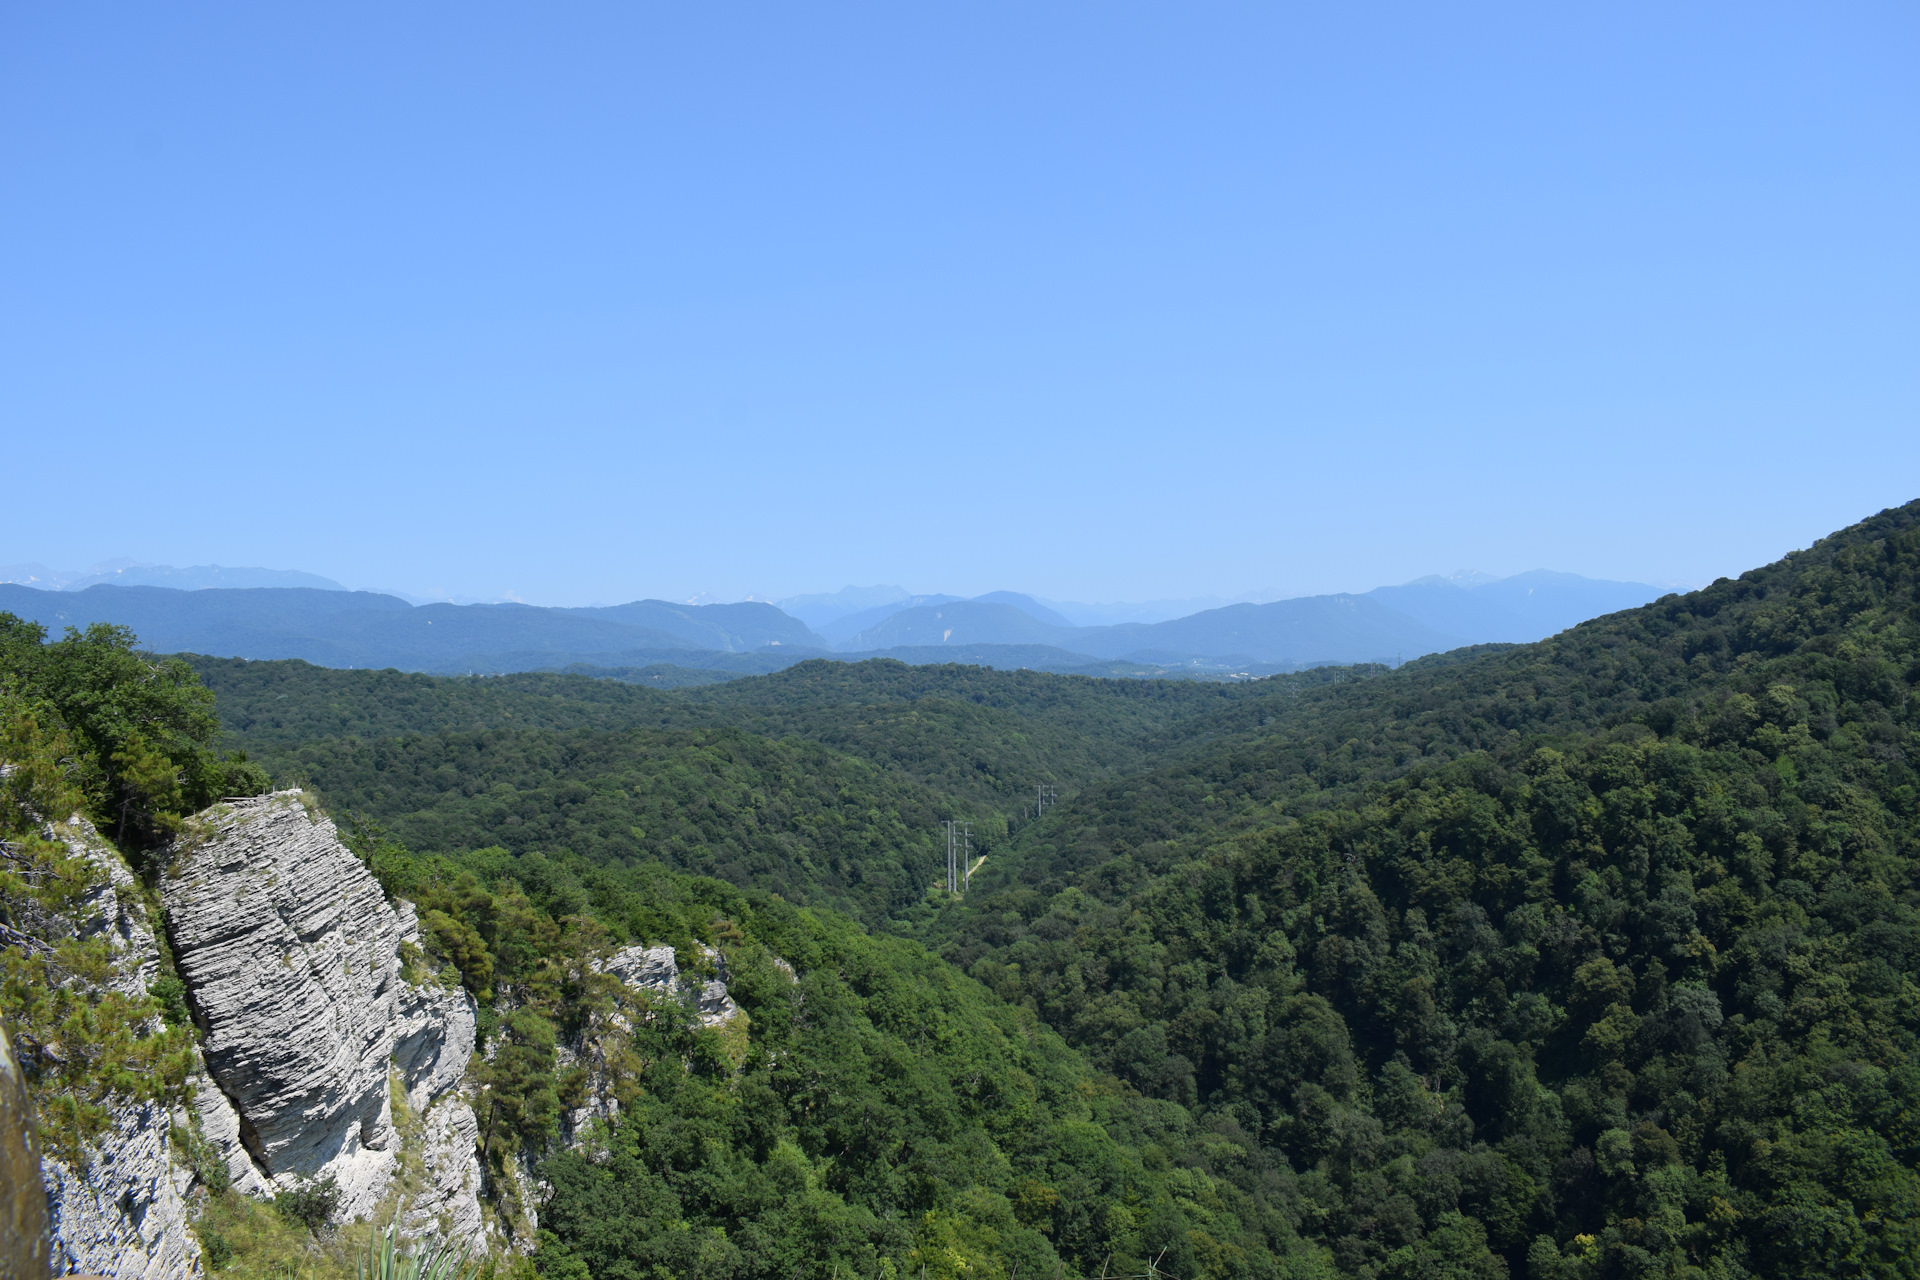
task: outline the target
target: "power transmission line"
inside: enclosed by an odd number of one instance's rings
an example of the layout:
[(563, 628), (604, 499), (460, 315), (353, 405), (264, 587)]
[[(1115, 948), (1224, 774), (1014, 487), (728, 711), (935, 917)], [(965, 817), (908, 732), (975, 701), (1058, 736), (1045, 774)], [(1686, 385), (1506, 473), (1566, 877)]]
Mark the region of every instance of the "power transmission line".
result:
[(955, 842), (954, 821), (950, 819), (943, 824), (946, 832), (946, 890), (950, 894), (954, 891), (954, 848)]

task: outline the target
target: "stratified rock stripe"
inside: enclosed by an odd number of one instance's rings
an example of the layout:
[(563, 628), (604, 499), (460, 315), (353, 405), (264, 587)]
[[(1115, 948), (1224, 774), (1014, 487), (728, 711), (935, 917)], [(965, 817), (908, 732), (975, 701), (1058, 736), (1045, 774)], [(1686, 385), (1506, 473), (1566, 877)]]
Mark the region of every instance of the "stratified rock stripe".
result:
[(188, 985), (209, 1072), (239, 1112), (242, 1140), (259, 1166), (282, 1187), (302, 1176), (333, 1176), (341, 1192), (340, 1215), (348, 1218), (372, 1211), (392, 1176), (394, 1161), (388, 1080), (398, 980), (396, 919), (370, 874), (339, 841), (333, 823), (307, 808), (298, 792), (286, 792), (217, 806), (196, 818), (199, 842), (186, 841), (161, 879), (176, 963)]

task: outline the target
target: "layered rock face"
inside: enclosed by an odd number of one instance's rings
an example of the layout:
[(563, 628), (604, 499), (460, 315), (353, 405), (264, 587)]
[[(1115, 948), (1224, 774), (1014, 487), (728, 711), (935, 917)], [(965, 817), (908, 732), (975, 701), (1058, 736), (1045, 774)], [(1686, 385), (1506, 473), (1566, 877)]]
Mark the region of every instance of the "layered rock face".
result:
[[(51, 1258), (54, 1274), (87, 1274), (143, 1280), (168, 1280), (201, 1274), (201, 1252), (190, 1232), (187, 1193), (194, 1178), (173, 1160), (170, 1116), (158, 1103), (112, 1104), (110, 1127), (86, 1151), (79, 1168), (44, 1153), (39, 1164), (47, 1193)], [(62, 932), (85, 939), (105, 937), (114, 955), (113, 987), (132, 997), (144, 996), (159, 967), (158, 943), (134, 890), (137, 883), (116, 852), (85, 819), (77, 817), (45, 828), (46, 838), (59, 840), (102, 873), (101, 884), (76, 907), (71, 919), (35, 921), (36, 932), (47, 938)]]
[(110, 1129), (88, 1149), (84, 1168), (77, 1169), (43, 1155), (42, 1180), (47, 1192), (54, 1273), (117, 1277), (127, 1280), (170, 1280), (202, 1274), (201, 1251), (190, 1231), (186, 1192), (192, 1187), (193, 1173), (174, 1164), (170, 1143), (171, 1117), (156, 1102), (115, 1106)]
[(308, 808), (298, 791), (217, 806), (196, 818), (199, 839), (185, 843), (162, 880), (176, 962), (188, 987), (210, 1078), (195, 1096), (202, 1133), (225, 1158), (234, 1184), (241, 1192), (265, 1197), (307, 1178), (333, 1177), (340, 1192), (339, 1218), (363, 1217), (379, 1209), (402, 1165), (388, 1073), (395, 1073), (421, 1123), (418, 1154), (421, 1184), (397, 1206), (406, 1230), (442, 1230), (479, 1245), (482, 1231), (476, 1122), (470, 1105), (458, 1092), (476, 1041), (476, 1009), (468, 994), (433, 982), (411, 985), (400, 976), (399, 943), (420, 941), (413, 906), (391, 909), (366, 868), (339, 841), (333, 823)]
[[(310, 1178), (332, 1178), (340, 1194), (337, 1220), (393, 1213), (404, 1235), (442, 1234), (478, 1250), (530, 1248), (535, 1196), (528, 1172), (509, 1166), (492, 1228), (482, 1208), (477, 1119), (463, 1086), (476, 1043), (477, 1009), (460, 987), (402, 976), (401, 949), (422, 942), (412, 904), (389, 907), (376, 881), (298, 791), (221, 804), (199, 815), (160, 879), (173, 953), (201, 1039), (205, 1072), (191, 1080), (191, 1124), (224, 1160), (234, 1189), (264, 1199)], [(55, 1271), (148, 1279), (200, 1275), (201, 1253), (188, 1225), (195, 1175), (171, 1148), (173, 1127), (190, 1123), (188, 1114), (146, 1104), (119, 1107), (112, 1126), (78, 1170), (44, 1159)], [(159, 949), (136, 882), (112, 847), (77, 818), (57, 833), (104, 870), (106, 881), (71, 920), (38, 922), (87, 937), (106, 936), (116, 955), (114, 985), (140, 996), (158, 971)], [(703, 947), (715, 978), (683, 974), (669, 945), (621, 949), (599, 967), (631, 991), (683, 1007), (708, 1028), (738, 1027), (743, 1014), (728, 993), (724, 958)], [(567, 1116), (570, 1139), (592, 1118), (616, 1116), (607, 1067), (632, 1029), (618, 1013), (561, 1056), (590, 1066), (589, 1105)]]
[(410, 1200), (401, 1218), (401, 1233), (410, 1235), (434, 1232), (463, 1243), (477, 1252), (485, 1247), (485, 1224), (478, 1197), (482, 1173), (478, 1157), (479, 1130), (476, 1116), (465, 1099), (455, 1095), (444, 1098), (425, 1113), (421, 1141), (423, 1184)]
[(187, 983), (209, 1074), (236, 1109), (241, 1142), (261, 1171), (278, 1185), (291, 1186), (300, 1176), (335, 1178), (343, 1217), (357, 1217), (375, 1209), (395, 1169), (395, 1140), (387, 1081), (398, 992), (398, 922), (371, 876), (339, 841), (333, 824), (289, 792), (216, 806), (196, 819), (204, 839), (178, 853), (161, 880), (176, 964)]
[[(478, 1197), (483, 1178), (478, 1155), (478, 1119), (459, 1089), (477, 1042), (477, 1008), (466, 990), (428, 982), (400, 988), (394, 1019), (394, 1063), (404, 1082), (410, 1108), (422, 1116), (421, 1148), (423, 1185), (412, 1197), (401, 1222), (404, 1233), (435, 1232), (465, 1242), (477, 1250), (483, 1247), (485, 1227)], [(420, 946), (417, 915), (412, 903), (401, 903), (398, 920), (401, 942)]]

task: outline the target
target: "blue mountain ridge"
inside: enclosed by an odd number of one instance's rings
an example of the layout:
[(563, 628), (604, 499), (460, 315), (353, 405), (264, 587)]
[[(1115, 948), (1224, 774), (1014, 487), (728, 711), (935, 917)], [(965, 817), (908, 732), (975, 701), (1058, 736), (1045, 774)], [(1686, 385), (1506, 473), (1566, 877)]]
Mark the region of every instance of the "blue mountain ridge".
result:
[(434, 673), (492, 673), (565, 667), (636, 668), (662, 663), (743, 674), (777, 669), (808, 657), (897, 656), (912, 662), (955, 661), (1134, 674), (1250, 666), (1268, 669), (1362, 661), (1396, 662), (1473, 643), (1531, 641), (1602, 613), (1643, 603), (1661, 594), (1656, 588), (1540, 571), (1470, 586), (1437, 578), (1366, 592), (1226, 606), (1163, 622), (1083, 627), (1023, 593), (1004, 591), (966, 601), (946, 596), (909, 597), (837, 619), (818, 631), (764, 601), (696, 606), (653, 600), (585, 608), (549, 608), (516, 604), (416, 605), (386, 594), (300, 587), (210, 588), (98, 585), (74, 592), (0, 583), (0, 608), (59, 631), (104, 622), (131, 627), (149, 650), (248, 658), (298, 658), (333, 667), (390, 667)]

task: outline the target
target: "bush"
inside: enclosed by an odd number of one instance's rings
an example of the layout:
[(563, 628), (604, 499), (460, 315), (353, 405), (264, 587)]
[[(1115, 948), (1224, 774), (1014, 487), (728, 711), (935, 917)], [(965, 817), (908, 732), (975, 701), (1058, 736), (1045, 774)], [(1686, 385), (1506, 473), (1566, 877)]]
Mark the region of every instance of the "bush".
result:
[(305, 1226), (308, 1231), (316, 1235), (329, 1223), (338, 1208), (340, 1195), (335, 1179), (330, 1176), (320, 1179), (302, 1178), (294, 1190), (278, 1192), (274, 1199), (274, 1207), (286, 1220)]
[(207, 1268), (211, 1273), (222, 1270), (233, 1260), (234, 1250), (230, 1242), (218, 1232), (209, 1230), (201, 1234), (201, 1243)]

